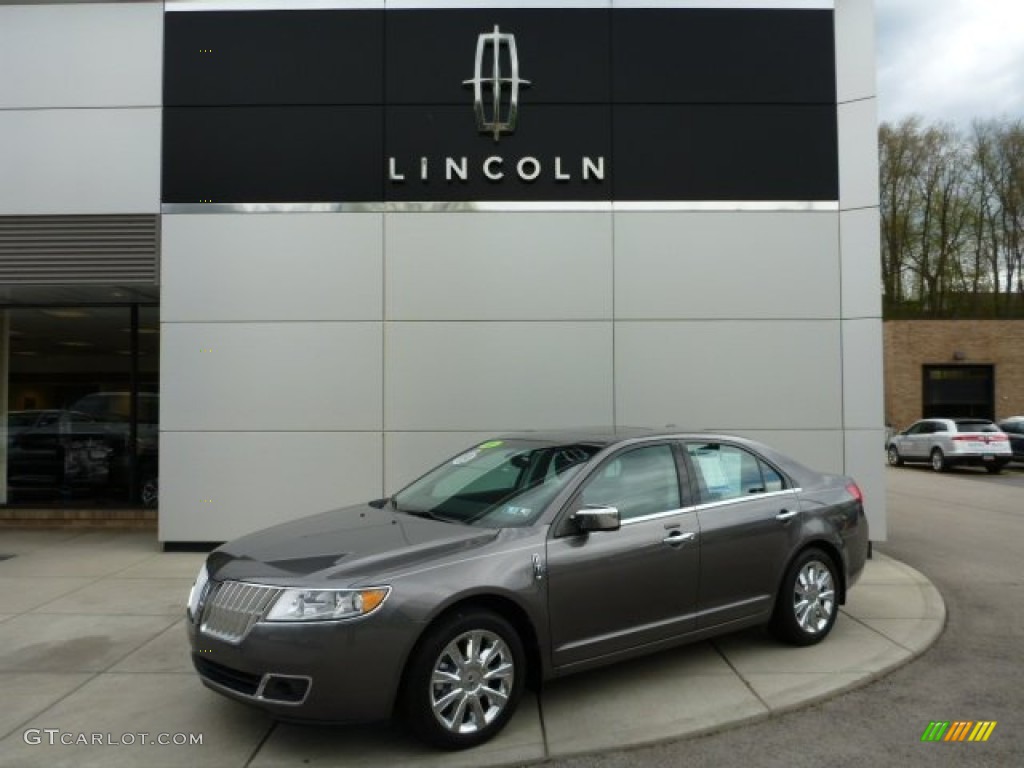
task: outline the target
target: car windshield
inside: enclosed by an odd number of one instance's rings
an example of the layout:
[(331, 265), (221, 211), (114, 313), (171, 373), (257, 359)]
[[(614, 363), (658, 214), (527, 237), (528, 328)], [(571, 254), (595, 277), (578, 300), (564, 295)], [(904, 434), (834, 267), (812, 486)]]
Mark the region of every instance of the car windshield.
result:
[(555, 444), (521, 440), (492, 440), (480, 444), (441, 465), (396, 495), (391, 501), (398, 511), (454, 522), (492, 527), (519, 527), (532, 524), (565, 484), (601, 447), (576, 443)]

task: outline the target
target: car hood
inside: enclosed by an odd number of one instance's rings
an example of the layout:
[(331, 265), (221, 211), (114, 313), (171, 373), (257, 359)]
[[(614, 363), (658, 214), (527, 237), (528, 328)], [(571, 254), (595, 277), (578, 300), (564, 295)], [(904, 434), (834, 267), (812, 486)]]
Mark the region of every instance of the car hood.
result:
[(485, 546), (498, 536), (498, 530), (437, 521), (365, 505), (357, 505), (320, 514), (268, 528), (226, 543), (209, 555), (207, 563), (210, 576), (217, 580), (245, 580), (277, 585), (320, 584), (334, 586), (362, 585), (393, 574), (440, 561), (448, 557)]

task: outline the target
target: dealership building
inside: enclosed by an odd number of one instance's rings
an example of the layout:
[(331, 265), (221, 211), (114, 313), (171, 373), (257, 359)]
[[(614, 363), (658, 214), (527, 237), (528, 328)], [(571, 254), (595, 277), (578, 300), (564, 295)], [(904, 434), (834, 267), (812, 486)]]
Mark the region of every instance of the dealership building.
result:
[(864, 488), (873, 540), (886, 538), (873, 3), (869, 0), (472, 1), (158, 2), (0, 4), (0, 384), (8, 431), (0, 501), (23, 516), (86, 507), (100, 516), (158, 501), (161, 542), (218, 542), (272, 523), (387, 494), (475, 440), (505, 431), (618, 425), (725, 431), (761, 440), (820, 470), (851, 473)]

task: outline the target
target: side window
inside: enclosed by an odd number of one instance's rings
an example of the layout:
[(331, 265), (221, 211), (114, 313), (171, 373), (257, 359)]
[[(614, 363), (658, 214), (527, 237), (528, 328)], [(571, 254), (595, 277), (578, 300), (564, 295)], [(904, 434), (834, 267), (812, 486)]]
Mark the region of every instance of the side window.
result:
[(785, 489), (785, 480), (778, 472), (752, 454), (738, 447), (713, 443), (688, 443), (687, 450), (696, 470), (701, 491), (701, 501), (706, 503), (745, 497), (749, 495), (779, 491)]
[(621, 519), (626, 520), (681, 508), (677, 468), (671, 445), (654, 445), (628, 450), (615, 456), (598, 470), (596, 474), (588, 479), (581, 493), (580, 500), (583, 505), (616, 507), (620, 511)]

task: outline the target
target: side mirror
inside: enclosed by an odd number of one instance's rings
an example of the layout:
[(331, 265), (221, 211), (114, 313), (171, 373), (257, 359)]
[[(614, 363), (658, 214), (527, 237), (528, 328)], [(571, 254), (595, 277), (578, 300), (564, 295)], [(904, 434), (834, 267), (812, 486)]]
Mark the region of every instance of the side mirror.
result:
[(588, 506), (575, 512), (570, 518), (575, 524), (579, 531), (585, 533), (601, 531), (617, 531), (621, 526), (620, 512), (616, 507), (596, 506)]

